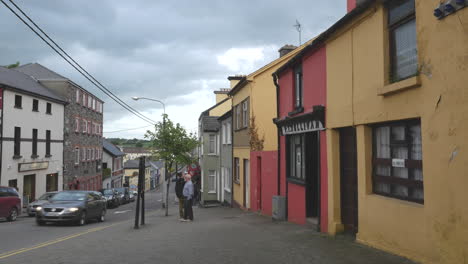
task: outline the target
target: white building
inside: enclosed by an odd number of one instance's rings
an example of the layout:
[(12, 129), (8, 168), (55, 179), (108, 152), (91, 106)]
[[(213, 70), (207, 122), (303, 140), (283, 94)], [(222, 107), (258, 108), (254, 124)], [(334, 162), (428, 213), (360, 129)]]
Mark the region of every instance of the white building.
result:
[(40, 84), (32, 78), (20, 72), (0, 67), (0, 139), (0, 185), (16, 187), (23, 201), (23, 206), (34, 200), (47, 191), (59, 191), (63, 189), (63, 146), (64, 124), (64, 107), (66, 103), (62, 98)]
[(102, 161), (103, 171), (103, 180), (102, 187), (106, 189), (113, 188), (119, 188), (123, 186), (124, 167), (123, 166), (123, 157), (126, 155), (122, 151), (110, 142), (103, 138), (103, 157)]

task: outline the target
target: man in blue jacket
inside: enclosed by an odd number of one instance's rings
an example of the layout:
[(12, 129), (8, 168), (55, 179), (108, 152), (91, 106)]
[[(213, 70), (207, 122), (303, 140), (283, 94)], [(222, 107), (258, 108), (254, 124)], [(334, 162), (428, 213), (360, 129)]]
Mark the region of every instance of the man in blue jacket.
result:
[(180, 221), (189, 222), (193, 221), (192, 198), (193, 200), (194, 195), (194, 191), (193, 184), (191, 180), (191, 175), (189, 174), (185, 174), (185, 184), (183, 190), (183, 196), (185, 197), (184, 202), (184, 219)]

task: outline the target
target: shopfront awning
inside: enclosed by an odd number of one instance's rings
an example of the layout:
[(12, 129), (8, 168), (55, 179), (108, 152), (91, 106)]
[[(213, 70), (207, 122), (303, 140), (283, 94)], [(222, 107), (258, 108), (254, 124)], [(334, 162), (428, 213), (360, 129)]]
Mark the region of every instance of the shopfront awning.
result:
[(282, 135), (289, 135), (305, 133), (317, 131), (325, 130), (325, 107), (321, 106), (314, 106), (312, 112), (307, 113), (300, 115), (292, 117), (287, 117), (283, 119), (274, 119), (274, 122), (280, 130)]

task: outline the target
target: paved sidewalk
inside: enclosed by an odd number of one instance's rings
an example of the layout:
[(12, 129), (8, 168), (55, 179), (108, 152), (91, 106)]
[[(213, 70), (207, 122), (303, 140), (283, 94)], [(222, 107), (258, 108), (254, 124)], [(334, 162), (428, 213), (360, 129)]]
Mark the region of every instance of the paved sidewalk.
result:
[(7, 258), (4, 263), (82, 263), (207, 263), (305, 263), (328, 264), (409, 264), (413, 263), (405, 259), (378, 251), (342, 238), (332, 238), (295, 224), (280, 222), (272, 222), (270, 218), (229, 208), (212, 208), (202, 209), (194, 207), (195, 222), (178, 222), (177, 206), (172, 202), (169, 217), (165, 217), (162, 210), (148, 212), (145, 226), (138, 230), (134, 230), (131, 220), (97, 232), (91, 233), (37, 250)]

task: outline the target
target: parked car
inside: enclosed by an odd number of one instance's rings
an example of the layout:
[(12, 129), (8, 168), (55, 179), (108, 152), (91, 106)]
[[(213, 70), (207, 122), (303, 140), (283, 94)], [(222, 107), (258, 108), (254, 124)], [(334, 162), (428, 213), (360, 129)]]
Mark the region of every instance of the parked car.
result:
[(15, 221), (17, 218), (21, 211), (21, 201), (19, 197), (19, 195), (15, 188), (11, 187), (6, 187), (0, 186), (0, 218), (5, 218), (9, 221)]
[(120, 204), (120, 197), (117, 191), (112, 189), (104, 189), (100, 191), (106, 200), (107, 206), (109, 208), (114, 208), (119, 206)]
[(99, 192), (89, 191), (63, 191), (58, 193), (48, 201), (50, 202), (36, 208), (36, 223), (39, 225), (43, 225), (48, 222), (73, 222), (79, 225), (84, 225), (89, 219), (96, 219), (102, 223), (105, 219), (106, 211), (107, 209), (105, 200)]
[(48, 203), (50, 198), (54, 196), (57, 192), (47, 192), (41, 196), (35, 201), (29, 204), (27, 208), (27, 214), (30, 216), (34, 216), (36, 213), (36, 209), (38, 206), (42, 206), (43, 204)]
[(129, 200), (130, 202), (134, 202), (135, 200), (136, 195), (131, 191), (129, 193)]
[(129, 191), (128, 187), (122, 187), (120, 188), (116, 188), (114, 189), (120, 193), (121, 203), (121, 204), (125, 204), (130, 202), (130, 198)]

